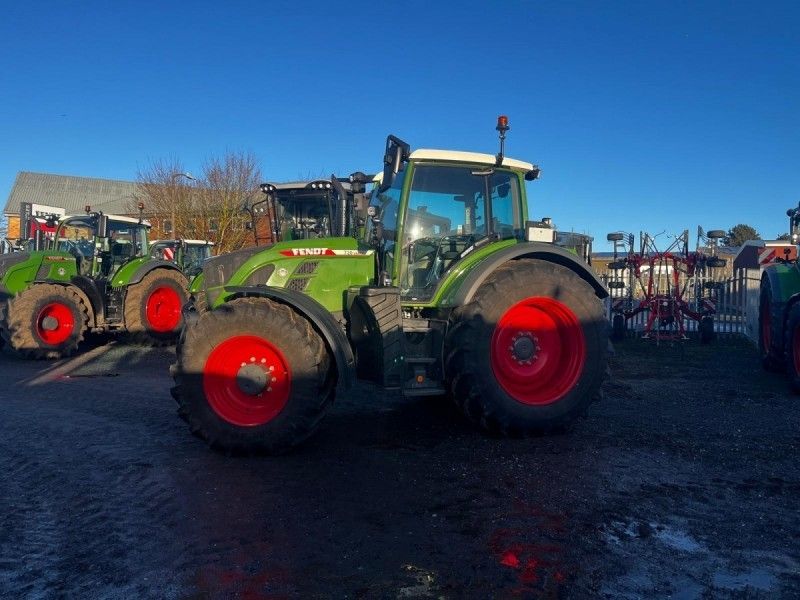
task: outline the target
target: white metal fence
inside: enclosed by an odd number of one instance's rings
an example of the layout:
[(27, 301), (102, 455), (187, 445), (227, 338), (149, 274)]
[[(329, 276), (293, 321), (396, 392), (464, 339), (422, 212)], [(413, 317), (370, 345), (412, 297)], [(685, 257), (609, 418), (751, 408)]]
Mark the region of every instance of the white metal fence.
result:
[[(702, 275), (689, 280), (684, 297), (693, 307), (698, 300), (705, 292), (705, 297), (712, 299), (716, 305), (716, 313), (714, 317), (714, 326), (716, 334), (722, 336), (744, 336), (753, 341), (757, 342), (760, 274), (759, 269), (738, 269), (732, 276), (720, 281), (716, 281)], [(627, 319), (626, 335), (633, 337), (641, 336), (649, 315), (649, 311), (645, 311)], [(685, 318), (683, 323), (686, 331), (690, 333), (697, 333), (699, 322)], [(611, 305), (618, 299), (620, 290), (610, 290), (615, 297), (607, 300), (609, 320), (612, 314)], [(633, 306), (637, 305), (643, 294), (640, 289), (634, 298)], [(610, 273), (601, 277), (608, 281), (614, 276)], [(653, 327), (658, 327), (657, 322)]]

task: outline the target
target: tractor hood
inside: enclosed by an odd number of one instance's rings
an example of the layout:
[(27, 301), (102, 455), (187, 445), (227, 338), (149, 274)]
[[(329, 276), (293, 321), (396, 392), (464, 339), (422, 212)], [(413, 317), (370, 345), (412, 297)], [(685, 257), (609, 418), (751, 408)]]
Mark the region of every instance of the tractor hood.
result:
[(30, 252), (16, 252), (8, 255), (0, 256), (0, 281), (2, 281), (9, 269), (15, 265), (27, 261), (31, 256)]
[(273, 245), (263, 245), (243, 249), (231, 252), (207, 259), (204, 263), (203, 270), (206, 288), (213, 288), (221, 285), (229, 279), (249, 258), (258, 253), (269, 249)]

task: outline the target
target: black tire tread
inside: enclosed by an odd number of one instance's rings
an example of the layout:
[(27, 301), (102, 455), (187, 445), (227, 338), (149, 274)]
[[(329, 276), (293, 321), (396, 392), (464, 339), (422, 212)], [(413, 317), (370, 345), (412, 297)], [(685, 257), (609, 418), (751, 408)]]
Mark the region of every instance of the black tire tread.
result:
[(177, 284), (183, 291), (182, 306), (188, 298), (188, 281), (184, 275), (176, 270), (162, 268), (151, 271), (140, 282), (130, 285), (127, 290), (124, 307), (124, 319), (128, 340), (132, 343), (147, 346), (164, 346), (174, 343), (182, 327), (182, 322), (172, 334), (159, 333), (150, 331), (142, 318), (142, 307), (145, 301), (145, 295), (153, 283), (159, 279), (167, 279)]
[(773, 301), (771, 288), (768, 279), (764, 277), (761, 284), (760, 291), (758, 313), (758, 346), (761, 359), (762, 367), (769, 372), (779, 372), (783, 371), (785, 364), (783, 357), (783, 353), (776, 352), (774, 342), (771, 348), (764, 348), (762, 334), (762, 309), (764, 302), (770, 306), (770, 317), (772, 325), (772, 339), (775, 340), (775, 325), (779, 323), (782, 325), (783, 321), (783, 316), (778, 310)]
[(796, 393), (800, 393), (800, 373), (795, 368), (793, 345), (793, 337), (795, 329), (800, 325), (800, 303), (796, 303), (790, 307), (788, 315), (787, 324), (784, 333), (784, 349), (785, 367), (792, 390)]
[[(170, 369), (175, 383), (170, 392), (178, 404), (178, 414), (189, 426), (191, 432), (217, 450), (237, 454), (282, 454), (297, 446), (314, 433), (335, 397), (336, 369), (331, 367), (330, 353), (322, 338), (307, 319), (288, 306), (272, 300), (260, 298), (242, 298), (231, 301), (212, 311), (204, 311), (193, 324), (185, 327), (177, 345), (177, 361)], [(219, 333), (223, 335), (228, 333), (234, 320), (256, 327), (262, 317), (264, 307), (281, 322), (281, 327), (295, 330), (303, 339), (309, 363), (317, 372), (319, 392), (311, 403), (286, 428), (285, 435), (277, 439), (259, 438), (254, 428), (240, 428), (224, 423), (219, 419), (209, 421), (207, 413), (193, 408), (190, 380), (200, 371), (209, 350), (209, 340)]]
[[(70, 286), (45, 283), (39, 283), (30, 286), (3, 304), (3, 313), (0, 322), (0, 335), (8, 348), (23, 357), (37, 360), (66, 357), (75, 353), (83, 339), (89, 323), (89, 309), (80, 294)], [(42, 347), (33, 334), (31, 323), (35, 306), (43, 297), (55, 296), (75, 306), (82, 317), (79, 327), (79, 335), (71, 340), (61, 349)]]
[[(602, 382), (609, 373), (609, 359), (607, 335), (607, 324), (602, 303), (588, 283), (566, 268), (546, 261), (531, 259), (519, 259), (505, 264), (496, 269), (479, 288), (471, 302), (454, 310), (451, 316), (451, 327), (447, 335), (445, 367), (451, 398), (469, 419), (490, 433), (510, 437), (519, 437), (561, 431), (586, 412), (591, 404), (602, 397)], [(479, 322), (487, 307), (498, 298), (503, 298), (510, 285), (528, 281), (531, 270), (536, 271), (537, 275), (544, 274), (561, 278), (562, 284), (566, 285), (565, 276), (569, 273), (574, 274), (568, 280), (578, 288), (580, 293), (592, 298), (594, 317), (597, 321), (598, 335), (603, 338), (601, 356), (596, 357), (600, 362), (593, 378), (586, 387), (588, 391), (578, 409), (559, 418), (528, 427), (513, 421), (480, 395), (479, 370), (470, 368), (468, 355), (478, 344), (480, 327)], [(594, 357), (588, 356), (587, 363)]]

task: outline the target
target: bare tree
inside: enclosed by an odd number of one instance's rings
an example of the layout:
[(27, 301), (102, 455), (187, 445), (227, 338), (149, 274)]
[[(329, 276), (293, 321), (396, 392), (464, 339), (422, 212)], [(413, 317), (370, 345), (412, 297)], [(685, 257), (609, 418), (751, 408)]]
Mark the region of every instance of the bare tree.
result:
[(202, 180), (198, 182), (198, 188), (203, 216), (203, 224), (207, 230), (213, 231), (219, 252), (224, 252), (237, 249), (249, 243), (253, 235), (245, 227), (248, 218), (242, 208), (245, 203), (252, 203), (260, 196), (259, 185), (263, 179), (256, 158), (250, 153), (234, 153), (230, 152), (221, 158), (210, 158), (204, 163)]
[(135, 200), (144, 202), (146, 215), (155, 221), (155, 235), (162, 236), (166, 234), (165, 222), (170, 221), (172, 226), (170, 236), (185, 239), (208, 239), (215, 242), (218, 254), (237, 249), (251, 242), (253, 236), (245, 227), (248, 218), (241, 208), (246, 201), (253, 202), (260, 194), (261, 173), (257, 160), (250, 152), (228, 152), (222, 158), (213, 157), (206, 160), (198, 177), (187, 174), (180, 160), (172, 158), (152, 162), (138, 174), (139, 195)]

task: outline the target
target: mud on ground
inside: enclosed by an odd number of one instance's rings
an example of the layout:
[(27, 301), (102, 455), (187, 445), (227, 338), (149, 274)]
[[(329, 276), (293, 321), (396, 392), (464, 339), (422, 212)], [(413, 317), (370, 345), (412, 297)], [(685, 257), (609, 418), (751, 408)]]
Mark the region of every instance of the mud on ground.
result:
[(762, 598), (800, 597), (800, 405), (782, 377), (761, 372), (754, 350), (743, 341), (659, 346), (632, 340), (618, 346), (605, 396), (570, 433), (524, 440), (491, 439), (469, 427), (446, 401), (401, 398), (364, 385), (339, 398), (318, 435), (294, 454), (278, 458), (231, 458), (210, 451), (186, 430), (169, 395), (171, 352), (102, 344), (71, 361), (33, 363), (0, 354), (0, 597), (307, 598), (466, 598), (595, 597)]

